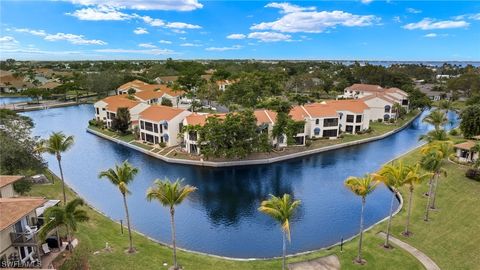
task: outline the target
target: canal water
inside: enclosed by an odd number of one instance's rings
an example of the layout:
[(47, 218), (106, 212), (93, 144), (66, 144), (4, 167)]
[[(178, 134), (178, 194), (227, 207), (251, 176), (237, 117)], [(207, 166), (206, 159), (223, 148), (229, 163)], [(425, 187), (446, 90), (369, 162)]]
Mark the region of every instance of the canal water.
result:
[(0, 97), (0, 106), (3, 106), (9, 104), (23, 102), (28, 102), (32, 100), (30, 97), (15, 96), (9, 97), (11, 96), (2, 96), (4, 97)]
[[(378, 169), (385, 162), (419, 145), (418, 138), (432, 128), (421, 121), (426, 112), (401, 132), (382, 140), (269, 165), (222, 168), (207, 168), (167, 163), (88, 133), (85, 129), (94, 112), (91, 104), (24, 113), (33, 119), (36, 125), (34, 134), (45, 137), (53, 131), (60, 131), (75, 136), (75, 146), (63, 156), (63, 167), (67, 183), (91, 204), (115, 220), (125, 219), (120, 192), (106, 180), (98, 180), (98, 173), (125, 160), (140, 168), (140, 172), (129, 188), (132, 193), (128, 199), (133, 228), (163, 242), (170, 242), (170, 228), (168, 211), (155, 202), (147, 202), (145, 198), (146, 189), (158, 178), (184, 178), (185, 183), (199, 187), (197, 191), (176, 210), (178, 247), (219, 255), (243, 258), (280, 256), (282, 239), (279, 226), (268, 217), (257, 211), (259, 204), (271, 194), (280, 195), (288, 192), (303, 202), (292, 223), (292, 241), (288, 248), (288, 253), (296, 253), (325, 247), (358, 233), (361, 200), (344, 187), (344, 180), (349, 176), (360, 176)], [(367, 198), (365, 217), (366, 227), (388, 216), (391, 194), (387, 188), (381, 186)], [(51, 169), (58, 174), (57, 164), (53, 156), (45, 155)], [(451, 113), (449, 127), (459, 122), (455, 115)]]

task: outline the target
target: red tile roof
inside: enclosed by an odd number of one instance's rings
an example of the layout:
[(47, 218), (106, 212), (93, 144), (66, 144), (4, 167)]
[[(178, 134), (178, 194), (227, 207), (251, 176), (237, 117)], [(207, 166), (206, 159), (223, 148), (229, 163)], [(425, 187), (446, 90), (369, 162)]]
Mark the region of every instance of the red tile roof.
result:
[(18, 175), (0, 175), (0, 188), (6, 186), (15, 182), (23, 178), (24, 178), (24, 176)]
[(133, 100), (128, 98), (128, 95), (116, 95), (114, 96), (110, 96), (103, 99), (101, 100), (106, 103), (108, 103), (106, 107), (108, 111), (115, 112), (120, 108), (124, 107), (130, 109), (141, 103), (139, 101)]
[(454, 148), (457, 148), (465, 150), (470, 150), (472, 148), (476, 145), (476, 142), (472, 141), (468, 141), (454, 145)]
[(366, 84), (354, 84), (350, 86), (345, 89), (355, 91), (376, 92), (383, 92), (385, 89), (378, 85)]
[(331, 106), (332, 107), (337, 111), (348, 111), (361, 114), (362, 113), (364, 113), (364, 111), (369, 109), (368, 105), (362, 100), (360, 100), (356, 99), (356, 100), (349, 99), (347, 100), (332, 100), (326, 101), (326, 104)]
[(151, 106), (140, 113), (140, 119), (153, 121), (156, 122), (164, 121), (168, 121), (172, 119), (183, 112), (187, 111), (183, 109), (166, 106), (158, 105), (151, 105)]

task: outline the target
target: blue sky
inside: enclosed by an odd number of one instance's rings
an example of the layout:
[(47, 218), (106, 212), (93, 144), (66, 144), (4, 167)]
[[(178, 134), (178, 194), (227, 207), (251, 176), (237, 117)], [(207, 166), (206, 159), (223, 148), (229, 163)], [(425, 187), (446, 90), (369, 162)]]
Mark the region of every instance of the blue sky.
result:
[(12, 58), (23, 60), (140, 59), (229, 59), (233, 58), (252, 59), (394, 60), (443, 60), (480, 61), (480, 1), (378, 1), (374, 0), (342, 1), (290, 1), (286, 2), (264, 1), (140, 0), (89, 0), (33, 1), (2, 0), (0, 4), (1, 26), (0, 39), (1, 59)]

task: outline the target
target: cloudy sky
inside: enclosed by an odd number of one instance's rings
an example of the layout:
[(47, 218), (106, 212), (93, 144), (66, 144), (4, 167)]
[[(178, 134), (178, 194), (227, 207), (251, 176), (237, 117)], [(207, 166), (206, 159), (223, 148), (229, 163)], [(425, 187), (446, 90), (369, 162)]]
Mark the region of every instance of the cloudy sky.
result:
[(480, 60), (480, 1), (400, 1), (396, 0), (314, 1), (271, 2), (267, 1), (173, 0), (69, 0), (43, 1), (1, 0), (0, 5), (0, 39), (1, 59), (7, 58), (41, 60), (82, 59), (164, 59), (170, 57), (176, 59), (217, 59), (221, 58), (268, 59), (338, 59), (395, 60)]

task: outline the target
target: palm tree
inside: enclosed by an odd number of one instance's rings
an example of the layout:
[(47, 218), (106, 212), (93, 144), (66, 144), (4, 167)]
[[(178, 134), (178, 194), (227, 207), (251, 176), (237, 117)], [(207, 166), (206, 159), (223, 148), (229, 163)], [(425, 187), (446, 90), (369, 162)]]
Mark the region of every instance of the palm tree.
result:
[(74, 142), (74, 136), (68, 136), (68, 137), (61, 132), (53, 132), (48, 139), (40, 142), (39, 151), (42, 152), (47, 152), (50, 154), (55, 155), (58, 162), (62, 183), (63, 199), (63, 203), (66, 204), (66, 197), (65, 184), (62, 166), (61, 164), (62, 154), (68, 150), (73, 146)]
[(377, 179), (384, 183), (388, 187), (392, 189), (392, 197), (391, 201), (389, 219), (388, 221), (386, 237), (384, 245), (385, 248), (390, 248), (389, 240), (391, 227), (391, 223), (393, 214), (393, 207), (396, 194), (398, 188), (404, 184), (407, 177), (409, 171), (409, 167), (404, 165), (402, 162), (398, 162), (398, 164), (386, 165), (380, 169), (378, 173), (373, 176)]
[(128, 184), (132, 182), (135, 176), (138, 172), (138, 169), (134, 167), (126, 160), (120, 165), (115, 164), (115, 168), (111, 168), (105, 171), (101, 171), (99, 174), (99, 178), (106, 178), (113, 184), (118, 187), (119, 190), (122, 195), (126, 215), (128, 231), (129, 235), (129, 247), (128, 252), (132, 253), (136, 251), (133, 247), (133, 242), (132, 238), (130, 220), (127, 202), (126, 195), (131, 193), (128, 189)]
[(290, 230), (290, 221), (292, 218), (297, 207), (301, 204), (300, 200), (293, 200), (289, 194), (285, 194), (281, 197), (277, 197), (273, 195), (270, 195), (270, 199), (262, 201), (261, 205), (258, 210), (270, 216), (278, 222), (280, 223), (282, 231), (283, 241), (283, 253), (282, 269), (285, 270), (286, 268), (286, 238), (289, 242), (291, 241)]
[(47, 209), (44, 214), (46, 223), (40, 228), (39, 235), (40, 239), (44, 240), (49, 232), (60, 227), (65, 227), (67, 232), (69, 250), (72, 251), (71, 245), (72, 237), (72, 232), (77, 231), (77, 223), (82, 222), (88, 221), (89, 218), (86, 211), (82, 209), (77, 208), (84, 205), (84, 200), (77, 198), (67, 203), (65, 206), (55, 206)]
[(196, 187), (188, 185), (181, 185), (181, 179), (174, 180), (176, 182), (171, 182), (167, 177), (165, 180), (161, 180), (157, 179), (152, 187), (147, 190), (146, 196), (148, 201), (156, 200), (165, 207), (169, 207), (171, 220), (172, 243), (173, 251), (173, 255), (174, 269), (179, 269), (177, 264), (176, 251), (175, 220), (174, 222), (175, 206), (181, 204), (192, 192), (196, 191)]
[(410, 170), (405, 180), (405, 185), (406, 183), (409, 187), (409, 203), (407, 213), (407, 218), (406, 223), (405, 230), (402, 235), (407, 236), (407, 237), (411, 235), (409, 228), (411, 212), (413, 198), (413, 194), (415, 186), (416, 185), (421, 183), (425, 180), (432, 177), (433, 173), (427, 173), (421, 174), (420, 171), (420, 166), (421, 165), (417, 164), (414, 166), (412, 166), (408, 169)]
[(362, 258), (362, 248), (363, 232), (364, 220), (363, 222), (365, 204), (367, 195), (368, 195), (374, 191), (378, 183), (371, 175), (367, 175), (361, 178), (355, 177), (349, 177), (345, 182), (346, 187), (350, 189), (354, 194), (362, 198), (362, 203), (360, 221), (360, 234), (358, 250), (358, 255), (355, 262), (362, 264), (365, 262)]
[(441, 100), (439, 103), (439, 108), (443, 110), (447, 113), (452, 109), (453, 105), (451, 101), (444, 99), (446, 100)]
[(427, 116), (423, 119), (423, 123), (424, 122), (431, 124), (435, 127), (435, 130), (439, 130), (440, 129), (442, 125), (446, 124), (448, 121), (448, 120), (444, 111), (440, 110), (434, 110)]
[[(429, 207), (435, 210), (436, 195), (439, 183), (439, 177), (442, 173), (446, 175), (446, 171), (442, 168), (443, 164), (443, 161), (447, 159), (453, 147), (453, 143), (450, 141), (437, 141), (429, 144), (421, 149), (421, 153), (425, 155), (424, 156), (421, 161), (422, 166), (427, 170), (433, 172), (434, 176), (433, 182), (431, 182), (429, 193), (429, 202), (432, 196), (432, 203)], [(428, 220), (428, 212), (427, 216), (426, 220)]]
[(424, 134), (419, 137), (419, 141), (425, 141), (429, 143), (436, 141), (445, 141), (449, 140), (448, 135), (445, 130), (441, 129), (437, 129), (439, 130), (434, 130), (430, 131), (426, 134)]

